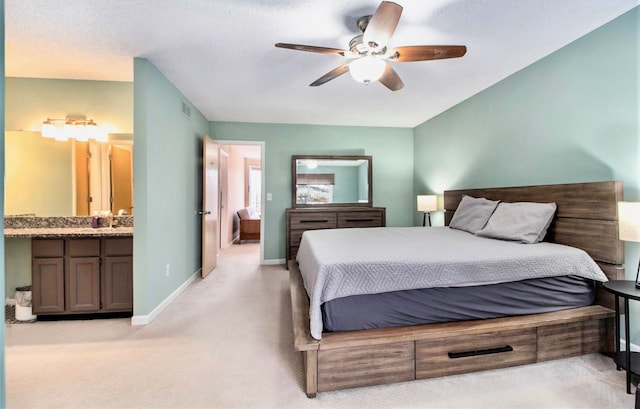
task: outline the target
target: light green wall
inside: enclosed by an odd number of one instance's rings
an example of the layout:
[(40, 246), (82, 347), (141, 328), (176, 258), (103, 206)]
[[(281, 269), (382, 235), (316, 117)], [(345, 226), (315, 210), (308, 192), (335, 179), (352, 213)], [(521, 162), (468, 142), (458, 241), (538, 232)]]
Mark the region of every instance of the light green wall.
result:
[[(615, 180), (624, 181), (626, 200), (640, 201), (640, 42), (640, 8), (636, 8), (619, 18), (421, 125), (415, 129), (415, 193), (441, 193), (444, 189)], [(640, 251), (639, 243), (625, 243), (627, 279), (634, 279)], [(635, 342), (640, 343), (640, 335), (635, 328)], [(438, 222), (442, 224), (442, 214), (438, 213)]]
[(264, 192), (272, 193), (272, 200), (265, 202), (264, 228), (265, 232), (264, 247), (264, 260), (281, 260), (285, 258), (285, 209), (291, 207), (291, 156), (300, 154), (371, 155), (373, 159), (373, 205), (387, 208), (387, 226), (412, 226), (415, 211), (413, 195), (413, 130), (409, 128), (386, 128), (277, 124), (222, 122), (210, 122), (210, 134), (215, 140), (242, 141), (265, 141), (265, 162), (262, 167), (265, 174)]
[(42, 122), (47, 118), (65, 118), (70, 115), (84, 115), (95, 120), (100, 127), (110, 133), (133, 133), (133, 84), (129, 82), (78, 80), (22, 78), (6, 78), (6, 130), (13, 131), (23, 130), (40, 131)]
[(32, 284), (31, 267), (31, 238), (4, 238), (5, 260), (4, 266), (5, 268), (5, 298), (15, 299), (15, 288)]
[[(134, 316), (148, 315), (201, 267), (200, 251), (201, 217), (196, 215), (201, 205), (201, 193), (200, 189), (202, 166), (201, 152), (203, 135), (208, 131), (208, 122), (197, 109), (191, 105), (191, 120), (181, 113), (182, 101), (189, 102), (148, 60), (136, 58), (134, 62), (134, 176), (135, 184), (134, 201), (136, 209), (134, 215)], [(165, 276), (165, 265), (170, 265), (170, 276)]]

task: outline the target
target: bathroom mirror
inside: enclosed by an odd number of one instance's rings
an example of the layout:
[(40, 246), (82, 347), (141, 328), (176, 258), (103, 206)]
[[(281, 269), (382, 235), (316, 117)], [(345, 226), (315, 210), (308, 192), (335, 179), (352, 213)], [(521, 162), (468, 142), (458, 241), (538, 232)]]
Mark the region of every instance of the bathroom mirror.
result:
[[(90, 215), (95, 210), (112, 210), (116, 215), (121, 207), (130, 215), (133, 211), (133, 191), (132, 168), (133, 140), (132, 134), (109, 134), (110, 143), (80, 143), (69, 141), (58, 141), (42, 137), (40, 132), (30, 131), (5, 131), (5, 215), (35, 214), (37, 216), (63, 216)], [(125, 197), (124, 202), (112, 200), (112, 191), (115, 195), (120, 188), (124, 190), (117, 196)], [(120, 161), (118, 165), (111, 166), (110, 156)]]
[(372, 156), (341, 156), (335, 155), (331, 156), (313, 155), (293, 155), (292, 160), (292, 207), (359, 206), (372, 207)]

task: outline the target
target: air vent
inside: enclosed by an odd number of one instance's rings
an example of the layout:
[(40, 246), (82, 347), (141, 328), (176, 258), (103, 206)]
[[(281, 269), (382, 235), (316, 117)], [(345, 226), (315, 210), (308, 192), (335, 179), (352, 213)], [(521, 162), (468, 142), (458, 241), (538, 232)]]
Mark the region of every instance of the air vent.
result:
[(182, 100), (181, 106), (181, 110), (184, 115), (188, 118), (191, 118), (191, 108), (187, 102), (183, 101)]

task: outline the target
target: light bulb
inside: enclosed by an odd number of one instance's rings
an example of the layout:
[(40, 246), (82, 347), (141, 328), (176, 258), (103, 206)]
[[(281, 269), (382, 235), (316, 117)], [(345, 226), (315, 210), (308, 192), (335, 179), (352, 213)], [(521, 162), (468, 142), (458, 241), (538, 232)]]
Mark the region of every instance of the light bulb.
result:
[(349, 65), (349, 72), (354, 80), (367, 84), (378, 80), (383, 74), (387, 64), (381, 59), (370, 56), (366, 56), (352, 61)]

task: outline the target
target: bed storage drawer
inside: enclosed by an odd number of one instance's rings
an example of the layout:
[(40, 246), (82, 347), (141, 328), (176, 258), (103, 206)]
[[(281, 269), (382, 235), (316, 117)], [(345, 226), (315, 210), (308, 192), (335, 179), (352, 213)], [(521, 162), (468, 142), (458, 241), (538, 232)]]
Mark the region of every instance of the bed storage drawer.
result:
[[(414, 380), (414, 342), (401, 342), (392, 344), (345, 348), (334, 350), (318, 350), (318, 392), (327, 391), (400, 382)], [(349, 361), (349, 365), (344, 364)]]
[(513, 366), (536, 362), (536, 329), (517, 330), (421, 341), (416, 341), (416, 378), (421, 379)]

